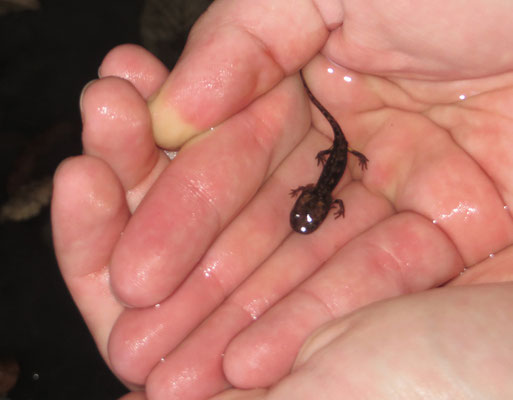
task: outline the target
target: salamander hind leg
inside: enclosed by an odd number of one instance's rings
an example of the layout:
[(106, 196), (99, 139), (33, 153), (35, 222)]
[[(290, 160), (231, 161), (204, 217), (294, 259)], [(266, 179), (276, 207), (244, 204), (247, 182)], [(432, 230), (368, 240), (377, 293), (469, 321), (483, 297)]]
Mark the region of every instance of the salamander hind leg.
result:
[(350, 152), (358, 158), (358, 163), (362, 169), (362, 170), (366, 170), (368, 161), (369, 161), (365, 155), (351, 148), (348, 148), (349, 153)]
[(345, 217), (345, 209), (343, 201), (340, 199), (334, 199), (330, 207), (331, 208), (336, 208), (338, 205), (338, 209), (335, 213), (335, 219), (339, 218), (340, 216)]

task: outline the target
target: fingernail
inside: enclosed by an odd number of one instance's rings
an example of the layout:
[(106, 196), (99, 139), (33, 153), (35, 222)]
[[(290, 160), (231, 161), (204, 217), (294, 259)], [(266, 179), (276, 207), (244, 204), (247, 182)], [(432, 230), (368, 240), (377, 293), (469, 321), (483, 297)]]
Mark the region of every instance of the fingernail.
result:
[(152, 120), (153, 133), (155, 141), (158, 146), (165, 149), (172, 150), (179, 148), (188, 140), (201, 132), (192, 125), (185, 122), (175, 110), (171, 109), (165, 102), (161, 96), (158, 96), (148, 103)]
[(98, 80), (99, 79), (94, 79), (90, 81), (83, 87), (79, 99), (79, 103), (80, 111), (82, 114), (83, 108), (83, 98), (86, 91), (89, 87), (92, 84)]

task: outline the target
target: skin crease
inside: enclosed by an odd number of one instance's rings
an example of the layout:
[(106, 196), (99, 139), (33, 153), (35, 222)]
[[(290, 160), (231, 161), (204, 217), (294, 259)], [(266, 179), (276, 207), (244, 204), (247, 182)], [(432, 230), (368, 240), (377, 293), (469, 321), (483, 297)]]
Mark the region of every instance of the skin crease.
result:
[[(512, 169), (513, 37), (508, 29), (509, 3), (474, 1), (394, 2), (342, 2), (341, 21), (326, 21), (327, 9), (337, 9), (337, 2), (218, 0), (195, 27), (182, 59), (170, 76), (156, 59), (136, 46), (117, 47), (106, 57), (100, 70), (100, 80), (89, 85), (82, 98), (84, 155), (64, 161), (56, 172), (52, 212), (55, 247), (62, 274), (102, 354), (115, 373), (133, 388), (145, 384), (145, 393), (132, 393), (130, 399), (199, 399), (211, 397), (232, 385), (242, 389), (269, 386), (271, 390), (225, 392), (217, 399), (294, 398), (321, 391), (326, 400), (346, 392), (351, 399), (383, 398), (436, 398), (441, 392), (451, 398), (510, 398), (512, 388), (502, 385), (512, 366), (511, 319), (506, 313), (511, 299), (511, 282), (513, 225), (510, 217)], [(331, 127), (308, 101), (296, 72), (303, 66), (310, 89), (340, 123), (351, 145), (369, 157), (369, 168), (364, 175), (350, 157), (348, 169), (334, 195), (345, 199), (346, 218), (327, 219), (315, 234), (304, 237), (290, 232), (287, 216), (294, 201), (287, 196), (291, 188), (316, 180), (315, 153), (330, 146)], [(184, 146), (171, 164), (154, 145), (151, 126), (175, 147), (206, 129)], [(462, 358), (475, 369), (463, 371)], [(299, 348), (310, 337), (294, 365)], [(145, 102), (152, 95), (151, 114)]]

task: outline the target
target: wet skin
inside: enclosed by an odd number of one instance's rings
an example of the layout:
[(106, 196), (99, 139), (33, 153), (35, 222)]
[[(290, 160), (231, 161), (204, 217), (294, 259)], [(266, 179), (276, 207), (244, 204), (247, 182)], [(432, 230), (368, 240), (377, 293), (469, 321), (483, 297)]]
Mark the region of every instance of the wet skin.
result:
[(333, 199), (332, 192), (342, 177), (347, 164), (348, 151), (357, 157), (362, 170), (367, 168), (368, 159), (361, 153), (350, 148), (342, 130), (337, 122), (333, 117), (320, 103), (310, 91), (304, 79), (302, 71), (300, 71), (301, 80), (311, 101), (320, 111), (329, 122), (334, 132), (333, 144), (329, 149), (321, 151), (316, 156), (317, 162), (323, 164), (323, 169), (317, 183), (299, 187), (289, 192), (292, 197), (299, 195), (290, 214), (290, 225), (298, 233), (306, 234), (314, 232), (325, 219), (330, 209), (338, 207), (334, 218), (344, 216), (344, 205), (342, 199)]

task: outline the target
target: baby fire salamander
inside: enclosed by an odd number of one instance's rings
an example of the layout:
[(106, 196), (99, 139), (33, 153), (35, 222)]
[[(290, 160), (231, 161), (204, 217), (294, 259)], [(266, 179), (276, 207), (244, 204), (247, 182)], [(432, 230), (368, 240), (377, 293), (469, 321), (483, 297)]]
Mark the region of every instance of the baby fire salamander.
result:
[(347, 164), (348, 151), (356, 156), (362, 169), (367, 169), (368, 159), (361, 153), (350, 148), (342, 130), (334, 118), (320, 103), (310, 91), (304, 79), (302, 71), (300, 71), (301, 80), (311, 101), (320, 111), (329, 122), (334, 132), (333, 144), (329, 149), (321, 151), (316, 155), (317, 163), (323, 163), (323, 170), (316, 184), (309, 184), (305, 186), (301, 186), (291, 191), (290, 195), (294, 197), (300, 194), (290, 214), (290, 225), (297, 233), (308, 234), (316, 230), (326, 217), (330, 209), (339, 206), (334, 218), (344, 216), (344, 205), (342, 199), (333, 199), (331, 193), (342, 177)]

